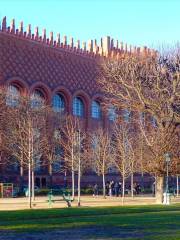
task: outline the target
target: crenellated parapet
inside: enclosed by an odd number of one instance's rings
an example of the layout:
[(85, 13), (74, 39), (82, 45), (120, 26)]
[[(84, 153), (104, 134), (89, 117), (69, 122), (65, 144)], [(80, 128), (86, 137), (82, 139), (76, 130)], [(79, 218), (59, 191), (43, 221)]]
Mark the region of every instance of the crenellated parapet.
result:
[(24, 29), (23, 22), (21, 21), (18, 28), (16, 28), (14, 18), (11, 22), (9, 27), (7, 24), (6, 17), (4, 17), (2, 21), (2, 26), (0, 27), (0, 31), (7, 34), (11, 34), (19, 38), (26, 39), (37, 42), (42, 45), (46, 45), (53, 48), (60, 49), (80, 55), (87, 56), (91, 58), (108, 57), (119, 57), (122, 55), (128, 54), (149, 55), (155, 55), (156, 51), (152, 49), (146, 47), (135, 47), (111, 38), (107, 36), (100, 39), (100, 43), (98, 44), (96, 39), (94, 40), (88, 40), (88, 42), (82, 42), (82, 45), (79, 39), (76, 41), (71, 37), (68, 42), (67, 36), (60, 36), (59, 32), (55, 38), (53, 32), (50, 32), (48, 38), (46, 33), (46, 29), (42, 29), (42, 34), (39, 33), (39, 28), (35, 27), (34, 33), (31, 29), (31, 24), (27, 25), (27, 29), (25, 32)]

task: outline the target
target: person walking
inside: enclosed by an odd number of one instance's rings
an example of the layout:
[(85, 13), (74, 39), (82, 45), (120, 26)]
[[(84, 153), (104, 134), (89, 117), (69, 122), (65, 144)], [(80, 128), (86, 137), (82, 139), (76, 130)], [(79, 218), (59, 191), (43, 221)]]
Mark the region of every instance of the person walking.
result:
[(96, 183), (93, 188), (93, 193), (94, 191), (93, 196), (95, 196), (93, 197), (98, 196), (98, 185)]
[(114, 194), (114, 181), (111, 181), (109, 185), (109, 196), (113, 196)]
[(116, 197), (120, 196), (119, 195), (119, 183), (117, 181), (114, 186), (115, 194)]
[(135, 188), (136, 190), (137, 195), (139, 195), (141, 191), (140, 185), (138, 183)]
[(108, 197), (109, 193), (109, 186), (110, 182), (108, 181), (107, 180), (105, 188), (106, 190), (106, 194)]
[(119, 193), (121, 196), (122, 198), (122, 183), (119, 181), (118, 185), (119, 183)]
[(110, 181), (109, 186), (109, 195), (111, 198), (112, 194), (112, 181)]

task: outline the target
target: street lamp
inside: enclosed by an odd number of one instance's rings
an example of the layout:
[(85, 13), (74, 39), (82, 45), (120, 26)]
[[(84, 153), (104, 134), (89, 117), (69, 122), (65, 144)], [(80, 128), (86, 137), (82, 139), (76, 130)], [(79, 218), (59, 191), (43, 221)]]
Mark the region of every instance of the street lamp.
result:
[(169, 188), (168, 184), (169, 172), (169, 166), (171, 159), (171, 153), (165, 153), (164, 158), (165, 158), (166, 168), (166, 189), (164, 195), (164, 199), (163, 204), (167, 204), (165, 205), (169, 204)]

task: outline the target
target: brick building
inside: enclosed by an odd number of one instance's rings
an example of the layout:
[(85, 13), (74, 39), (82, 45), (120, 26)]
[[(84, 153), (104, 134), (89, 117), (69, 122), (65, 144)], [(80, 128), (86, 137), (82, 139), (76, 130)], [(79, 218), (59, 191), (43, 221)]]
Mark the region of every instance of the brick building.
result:
[[(113, 120), (113, 111), (103, 112), (101, 107), (103, 99), (103, 96), (97, 82), (97, 66), (102, 58), (113, 56), (117, 57), (125, 53), (129, 53), (133, 52), (139, 54), (151, 53), (151, 50), (144, 47), (142, 49), (125, 45), (107, 37), (102, 38), (98, 47), (96, 40), (91, 40), (81, 46), (79, 39), (75, 44), (72, 37), (68, 43), (66, 35), (62, 39), (58, 33), (55, 41), (53, 37), (53, 32), (51, 32), (48, 38), (46, 34), (45, 28), (40, 36), (38, 27), (32, 34), (30, 24), (25, 32), (23, 28), (23, 22), (21, 22), (18, 29), (16, 29), (14, 20), (12, 20), (9, 28), (6, 23), (6, 18), (4, 16), (0, 30), (0, 84), (8, 86), (9, 92), (17, 97), (20, 95), (32, 95), (41, 97), (49, 104), (51, 104), (55, 111), (61, 111), (62, 109), (66, 112), (80, 117), (84, 122), (87, 131), (90, 131), (100, 125), (104, 127), (108, 126), (109, 122)], [(48, 181), (48, 177), (47, 173), (40, 172), (36, 174), (36, 184), (43, 187), (47, 185)], [(63, 180), (63, 175), (59, 174), (54, 176), (54, 182), (58, 183)], [(8, 175), (8, 181), (14, 182), (15, 177), (12, 173)], [(91, 177), (87, 175), (83, 182), (89, 182)]]

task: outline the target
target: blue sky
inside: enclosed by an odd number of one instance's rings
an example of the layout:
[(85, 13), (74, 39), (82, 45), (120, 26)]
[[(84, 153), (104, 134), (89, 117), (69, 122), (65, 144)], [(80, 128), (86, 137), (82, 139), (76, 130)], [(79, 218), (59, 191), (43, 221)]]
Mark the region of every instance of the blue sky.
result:
[(163, 43), (168, 43), (172, 44), (180, 40), (180, 0), (0, 0), (0, 16), (1, 18), (6, 15), (9, 24), (12, 18), (16, 18), (16, 26), (18, 27), (20, 21), (23, 20), (25, 28), (28, 23), (32, 23), (32, 28), (39, 26), (41, 32), (42, 28), (46, 28), (48, 32), (52, 30), (55, 34), (60, 32), (61, 36), (66, 35), (82, 41), (86, 41), (90, 39), (95, 39), (99, 40), (102, 36), (108, 35), (114, 38), (132, 45), (145, 45), (152, 47), (159, 45)]

